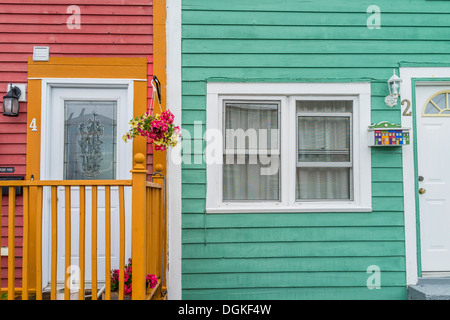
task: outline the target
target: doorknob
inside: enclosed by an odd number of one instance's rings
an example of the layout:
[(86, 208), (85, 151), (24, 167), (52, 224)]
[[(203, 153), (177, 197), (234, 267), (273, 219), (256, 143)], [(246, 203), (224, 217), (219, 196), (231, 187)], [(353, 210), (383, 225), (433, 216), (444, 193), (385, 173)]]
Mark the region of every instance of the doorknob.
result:
[(427, 190), (423, 188), (419, 188), (418, 192), (420, 193), (418, 194), (424, 194), (426, 191)]

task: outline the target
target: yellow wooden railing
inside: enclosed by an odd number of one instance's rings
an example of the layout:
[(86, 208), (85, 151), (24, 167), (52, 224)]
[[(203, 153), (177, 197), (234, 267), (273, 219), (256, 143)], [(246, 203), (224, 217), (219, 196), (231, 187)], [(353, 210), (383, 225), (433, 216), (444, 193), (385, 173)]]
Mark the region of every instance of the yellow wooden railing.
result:
[[(0, 293), (6, 293), (9, 300), (20, 298), (24, 300), (32, 299), (43, 300), (42, 270), (43, 228), (43, 196), (45, 188), (50, 189), (51, 216), (50, 281), (50, 299), (57, 300), (57, 249), (58, 244), (57, 187), (64, 188), (65, 198), (64, 233), (65, 271), (71, 264), (71, 189), (79, 189), (80, 208), (79, 213), (79, 281), (78, 300), (85, 300), (85, 267), (86, 188), (90, 188), (92, 194), (91, 243), (92, 299), (96, 301), (98, 292), (97, 269), (97, 231), (102, 222), (105, 226), (105, 270), (104, 299), (111, 300), (111, 239), (119, 239), (119, 279), (118, 300), (124, 300), (124, 269), (126, 261), (125, 252), (125, 188), (131, 188), (132, 196), (131, 230), (132, 279), (132, 299), (137, 300), (165, 298), (165, 226), (164, 188), (162, 183), (150, 182), (146, 181), (145, 155), (137, 153), (134, 158), (134, 166), (131, 180), (81, 180), (45, 181), (37, 180), (15, 181), (0, 181), (0, 215), (5, 215), (6, 211), (1, 202), (6, 195), (2, 195), (2, 187), (8, 187), (8, 281), (7, 288), (0, 288)], [(16, 261), (15, 248), (17, 240), (15, 235), (16, 225), (15, 217), (16, 187), (23, 187), (23, 225), (22, 284), (20, 288), (15, 287), (16, 269)], [(118, 189), (120, 234), (111, 234), (111, 188)], [(98, 187), (105, 187), (105, 222), (97, 220)], [(158, 286), (148, 291), (146, 287), (146, 276), (150, 273), (158, 276)], [(70, 274), (65, 272), (64, 299), (70, 299), (70, 288), (67, 286)]]

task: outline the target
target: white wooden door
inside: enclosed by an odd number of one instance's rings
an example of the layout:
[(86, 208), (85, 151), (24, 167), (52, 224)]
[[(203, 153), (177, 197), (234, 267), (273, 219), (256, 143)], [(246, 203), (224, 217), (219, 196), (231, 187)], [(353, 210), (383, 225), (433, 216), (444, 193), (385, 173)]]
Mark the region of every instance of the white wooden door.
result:
[[(128, 88), (119, 86), (80, 86), (74, 87), (66, 86), (50, 88), (47, 116), (46, 139), (44, 139), (46, 158), (41, 167), (45, 180), (107, 180), (130, 179), (130, 174), (132, 154), (131, 143), (125, 144), (121, 137), (127, 130), (130, 113)], [(57, 276), (58, 287), (63, 287), (66, 272), (79, 269), (79, 238), (80, 204), (79, 187), (71, 187), (71, 270), (65, 270), (65, 194), (64, 187), (58, 187), (58, 233)], [(105, 187), (98, 187), (97, 240), (97, 282), (105, 282), (105, 273)], [(119, 267), (119, 220), (118, 187), (111, 187), (111, 265), (113, 269)], [(91, 210), (92, 190), (88, 186), (86, 190), (85, 245), (85, 287), (89, 289), (91, 280), (91, 229), (92, 221)], [(50, 234), (50, 190), (45, 190), (44, 195), (44, 263), (48, 263), (47, 270), (47, 279), (43, 279), (43, 285), (50, 282), (50, 266), (49, 262), (51, 241)], [(131, 256), (131, 202), (131, 190), (125, 187), (126, 219), (126, 258)], [(76, 278), (76, 272), (71, 274)]]
[(450, 134), (450, 111), (449, 107), (450, 83), (446, 85), (417, 85), (416, 90), (417, 147), (418, 153), (418, 183), (420, 219), (420, 236), (422, 273), (450, 272), (450, 149), (448, 145)]

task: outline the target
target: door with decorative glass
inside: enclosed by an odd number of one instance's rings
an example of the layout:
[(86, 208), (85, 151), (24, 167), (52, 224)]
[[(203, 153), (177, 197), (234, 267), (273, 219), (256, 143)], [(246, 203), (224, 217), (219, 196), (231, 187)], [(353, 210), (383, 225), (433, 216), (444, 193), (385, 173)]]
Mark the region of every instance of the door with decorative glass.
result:
[[(121, 85), (80, 85), (75, 87), (63, 86), (51, 86), (46, 115), (46, 134), (43, 140), (45, 159), (42, 163), (43, 175), (47, 180), (106, 180), (131, 179), (130, 172), (132, 155), (131, 144), (125, 144), (121, 138), (121, 133), (127, 131), (127, 124), (132, 114), (132, 104), (130, 109), (129, 87)], [(65, 272), (76, 272), (79, 261), (79, 212), (80, 206), (79, 187), (71, 187), (71, 263), (75, 267), (65, 271), (65, 196), (64, 187), (58, 187), (58, 235), (57, 282), (61, 288), (64, 283)], [(98, 187), (97, 214), (98, 225), (97, 236), (97, 278), (100, 283), (105, 281), (105, 187)], [(92, 192), (91, 187), (86, 187), (85, 274), (86, 287), (91, 283), (91, 210)], [(111, 187), (111, 235), (119, 234), (119, 221), (118, 187)], [(130, 190), (125, 190), (126, 220), (126, 257), (131, 255), (130, 247)], [(118, 237), (113, 236), (111, 242), (111, 268), (118, 268), (119, 246)], [(50, 192), (44, 195), (44, 227), (50, 227)], [(49, 232), (44, 229), (44, 250), (50, 246)]]
[(450, 91), (450, 85), (423, 84), (416, 86), (417, 149), (418, 173), (418, 191), (420, 218), (420, 238), (422, 271), (423, 275), (450, 274), (450, 168), (447, 163), (450, 156), (450, 149), (445, 146), (445, 137), (450, 137), (450, 107), (449, 103)]

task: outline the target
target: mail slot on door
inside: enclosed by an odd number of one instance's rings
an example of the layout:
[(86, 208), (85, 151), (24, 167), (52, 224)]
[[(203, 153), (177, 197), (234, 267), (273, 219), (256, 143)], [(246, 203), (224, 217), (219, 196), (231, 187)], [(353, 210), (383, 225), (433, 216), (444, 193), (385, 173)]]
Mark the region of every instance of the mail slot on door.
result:
[[(24, 180), (24, 176), (0, 176), (0, 181), (11, 180)], [(16, 187), (15, 189), (16, 195), (22, 195), (23, 191), (23, 188), (21, 187)], [(8, 195), (9, 193), (9, 187), (5, 186), (3, 187), (2, 188), (2, 194), (4, 195)]]

